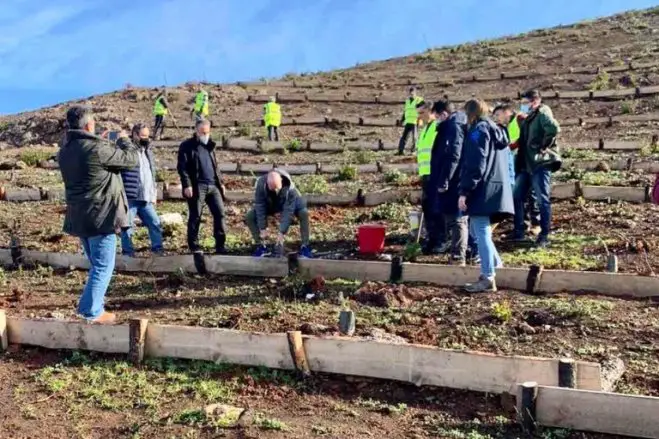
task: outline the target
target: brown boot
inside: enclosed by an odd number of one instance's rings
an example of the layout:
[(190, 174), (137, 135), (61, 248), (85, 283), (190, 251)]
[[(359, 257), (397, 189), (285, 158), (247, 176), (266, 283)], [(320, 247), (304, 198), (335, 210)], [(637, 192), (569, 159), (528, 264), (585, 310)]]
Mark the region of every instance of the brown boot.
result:
[(113, 324), (116, 320), (116, 315), (112, 313), (107, 312), (103, 312), (100, 316), (95, 319), (91, 320), (92, 323), (103, 324)]

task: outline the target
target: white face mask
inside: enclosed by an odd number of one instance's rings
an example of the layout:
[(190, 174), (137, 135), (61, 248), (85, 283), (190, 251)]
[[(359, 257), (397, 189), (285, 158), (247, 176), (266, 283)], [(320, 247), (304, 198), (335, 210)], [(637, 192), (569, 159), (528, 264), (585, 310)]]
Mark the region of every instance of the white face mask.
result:
[(210, 137), (210, 134), (205, 134), (207, 135), (199, 135), (199, 140), (202, 144), (207, 145), (209, 141)]
[(530, 104), (522, 104), (520, 107), (520, 112), (526, 114), (528, 114), (530, 111)]

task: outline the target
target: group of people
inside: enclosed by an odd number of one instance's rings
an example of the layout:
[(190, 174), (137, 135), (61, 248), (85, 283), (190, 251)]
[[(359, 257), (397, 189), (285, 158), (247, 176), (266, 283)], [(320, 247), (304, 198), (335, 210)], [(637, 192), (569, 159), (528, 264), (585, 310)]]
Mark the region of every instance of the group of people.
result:
[[(281, 124), (281, 106), (278, 104), (275, 96), (271, 96), (263, 108), (263, 123), (267, 132), (267, 139), (270, 141), (279, 141), (279, 127)], [(166, 88), (163, 87), (158, 93), (154, 101), (153, 111), (154, 119), (154, 139), (161, 139), (164, 132), (165, 124), (165, 119), (169, 112), (169, 107)], [(194, 99), (194, 104), (190, 113), (191, 117), (196, 121), (208, 119), (210, 113), (209, 94), (203, 87), (199, 86)]]
[[(423, 191), (421, 201), (427, 236), (423, 249), (424, 254), (449, 253), (452, 263), (465, 265), (468, 257), (482, 266), (479, 280), (464, 287), (469, 292), (496, 291), (495, 270), (503, 265), (492, 238), (493, 227), (507, 217), (514, 217), (514, 229), (510, 240), (525, 241), (528, 231), (526, 220), (529, 212), (531, 229), (538, 223), (540, 229), (536, 241), (537, 247), (546, 247), (549, 241), (551, 218), (551, 174), (560, 168), (561, 159), (557, 152), (556, 140), (560, 128), (549, 107), (543, 103), (539, 91), (531, 90), (524, 93), (518, 109), (510, 103), (500, 104), (491, 111), (486, 103), (477, 99), (468, 100), (461, 112), (445, 98), (432, 103), (419, 97), (413, 88), (405, 104), (403, 119), (405, 126), (399, 145), (399, 154), (404, 154), (407, 138), (412, 134)], [(421, 127), (417, 138), (416, 130)]]
[[(104, 299), (115, 266), (117, 234), (121, 237), (122, 254), (130, 256), (134, 254), (132, 239), (135, 218), (139, 217), (148, 230), (152, 253), (158, 255), (163, 253), (163, 236), (159, 217), (156, 211), (157, 191), (155, 162), (152, 153), (149, 127), (140, 123), (136, 124), (129, 133), (121, 130), (115, 143), (106, 139), (106, 133), (98, 133), (91, 108), (83, 106), (74, 106), (67, 111), (66, 119), (68, 128), (58, 155), (58, 161), (64, 184), (67, 205), (63, 231), (79, 238), (84, 252), (90, 263), (89, 275), (78, 306), (78, 312), (86, 320), (101, 323), (113, 323), (115, 315), (104, 310)], [(202, 117), (195, 121), (195, 135), (180, 144), (177, 167), (182, 187), (182, 193), (188, 204), (187, 240), (190, 252), (201, 253), (198, 238), (203, 208), (207, 205), (213, 217), (213, 232), (216, 254), (225, 254), (226, 228), (224, 202), (224, 188), (215, 155), (216, 145), (210, 134), (210, 122)], [(285, 238), (295, 218), (299, 220), (302, 244), (298, 255), (303, 258), (313, 257), (309, 244), (309, 217), (305, 201), (295, 186), (289, 174), (283, 170), (274, 169), (256, 181), (253, 207), (244, 218), (256, 245), (254, 256), (261, 257), (268, 255), (283, 256)], [(268, 235), (268, 216), (280, 215), (279, 228), (271, 249), (266, 246)]]
[[(514, 216), (514, 240), (524, 239), (526, 234), (525, 211), (538, 204), (540, 231), (536, 243), (545, 247), (549, 238), (551, 218), (551, 174), (561, 163), (555, 148), (559, 126), (538, 92), (533, 90), (524, 94), (518, 110), (510, 104), (499, 104), (491, 114), (486, 103), (477, 99), (469, 100), (460, 112), (445, 98), (432, 103), (418, 96), (412, 89), (403, 114), (405, 127), (399, 152), (403, 154), (407, 138), (411, 135), (415, 145), (419, 172), (423, 185), (422, 206), (427, 235), (423, 251), (428, 254), (450, 252), (452, 263), (466, 264), (467, 258), (480, 262), (481, 274), (479, 280), (464, 287), (470, 292), (496, 291), (495, 270), (503, 264), (492, 239), (492, 226), (508, 216)], [(104, 311), (104, 299), (115, 265), (117, 234), (121, 237), (122, 254), (134, 255), (132, 239), (134, 218), (139, 217), (148, 230), (152, 253), (163, 253), (163, 236), (156, 208), (157, 197), (156, 168), (151, 149), (151, 134), (148, 125), (137, 123), (129, 133), (121, 131), (116, 142), (107, 141), (105, 133), (97, 133), (91, 107), (73, 106), (66, 114), (68, 130), (60, 149), (58, 160), (65, 187), (67, 205), (64, 231), (79, 238), (91, 268), (79, 305), (79, 315), (88, 320), (103, 323), (113, 322), (116, 316)], [(198, 239), (204, 205), (208, 206), (213, 218), (213, 232), (216, 254), (226, 254), (225, 193), (215, 154), (216, 144), (211, 137), (207, 93), (201, 89), (194, 100), (195, 134), (180, 144), (177, 167), (183, 195), (188, 205), (187, 244), (192, 253), (202, 252)], [(309, 242), (309, 216), (306, 203), (287, 172), (276, 168), (257, 179), (254, 192), (254, 203), (244, 219), (256, 245), (254, 256), (283, 256), (285, 238), (294, 220), (299, 220), (301, 238), (300, 257), (312, 258)], [(264, 108), (268, 130), (276, 137), (282, 114), (274, 98)], [(160, 135), (169, 106), (162, 92), (156, 99), (154, 137)], [(272, 248), (267, 248), (268, 216), (280, 215), (279, 227)]]

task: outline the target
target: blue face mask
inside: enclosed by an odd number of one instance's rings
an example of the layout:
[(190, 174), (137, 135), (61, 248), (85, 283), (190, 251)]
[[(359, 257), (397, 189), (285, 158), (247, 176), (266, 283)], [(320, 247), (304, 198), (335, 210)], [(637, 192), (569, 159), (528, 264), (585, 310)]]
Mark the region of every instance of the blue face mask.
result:
[(530, 105), (528, 104), (522, 104), (520, 107), (520, 112), (526, 114), (528, 114), (530, 110)]

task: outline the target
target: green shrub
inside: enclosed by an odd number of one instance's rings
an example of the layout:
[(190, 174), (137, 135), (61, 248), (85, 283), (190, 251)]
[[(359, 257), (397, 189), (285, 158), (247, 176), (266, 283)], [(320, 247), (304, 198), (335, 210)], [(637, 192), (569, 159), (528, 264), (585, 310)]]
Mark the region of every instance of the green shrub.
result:
[(341, 181), (351, 181), (356, 179), (357, 175), (357, 168), (353, 166), (349, 165), (347, 165), (340, 169), (340, 170), (338, 174), (338, 180)]
[(624, 114), (632, 114), (635, 110), (637, 106), (637, 102), (635, 101), (624, 101), (621, 105), (621, 113)]
[(493, 317), (494, 317), (502, 323), (506, 323), (512, 319), (512, 310), (510, 304), (506, 300), (502, 302), (496, 302), (492, 304), (491, 308)]
[(386, 171), (384, 177), (385, 182), (388, 183), (395, 184), (399, 185), (404, 184), (408, 181), (408, 176), (397, 169), (391, 169)]
[(302, 141), (296, 138), (294, 138), (290, 140), (286, 146), (287, 151), (295, 151), (293, 152), (300, 151), (302, 148)]
[(400, 204), (392, 203), (387, 203), (376, 206), (372, 211), (371, 214), (371, 220), (378, 221), (406, 222), (407, 211), (406, 207)]
[(376, 156), (374, 152), (369, 150), (361, 150), (354, 153), (354, 161), (359, 164), (370, 164), (375, 162), (376, 160)]
[(589, 90), (593, 91), (604, 90), (610, 90), (610, 82), (611, 78), (609, 73), (603, 70), (597, 74), (595, 79), (591, 82), (589, 86)]
[(318, 175), (304, 175), (299, 178), (296, 183), (297, 187), (301, 193), (306, 194), (325, 194), (329, 192), (329, 185), (327, 181), (324, 176)]
[(31, 167), (36, 167), (42, 161), (47, 160), (53, 156), (53, 153), (47, 151), (29, 150), (21, 153), (20, 156), (20, 160), (26, 164)]

